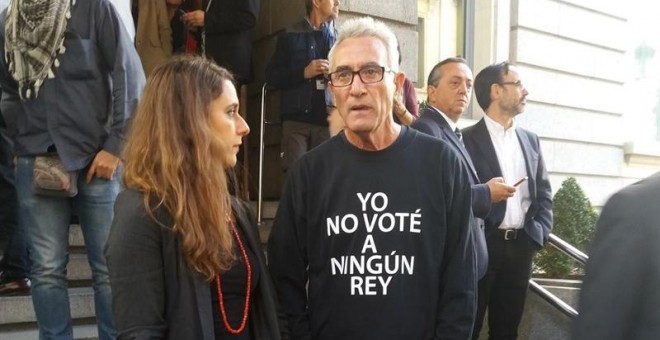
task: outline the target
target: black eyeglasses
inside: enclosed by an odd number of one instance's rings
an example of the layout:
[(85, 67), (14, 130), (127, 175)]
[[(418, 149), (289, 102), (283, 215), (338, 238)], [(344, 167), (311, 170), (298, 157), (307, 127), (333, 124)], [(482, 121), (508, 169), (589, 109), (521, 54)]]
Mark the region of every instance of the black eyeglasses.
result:
[(386, 67), (369, 65), (371, 66), (366, 66), (357, 71), (348, 70), (348, 69), (338, 71), (328, 74), (328, 78), (331, 85), (335, 87), (345, 87), (352, 84), (356, 74), (358, 75), (363, 84), (370, 84), (380, 82), (384, 77), (385, 72), (392, 72), (394, 71), (384, 69)]
[(524, 86), (521, 80), (516, 80), (518, 81), (503, 82), (497, 83), (502, 86), (505, 85), (513, 85), (520, 89), (524, 88)]

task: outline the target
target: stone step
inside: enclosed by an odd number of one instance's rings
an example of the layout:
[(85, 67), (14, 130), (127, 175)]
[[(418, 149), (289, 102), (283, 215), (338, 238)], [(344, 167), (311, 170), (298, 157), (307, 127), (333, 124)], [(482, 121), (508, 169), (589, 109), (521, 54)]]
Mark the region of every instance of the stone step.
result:
[[(3, 306), (0, 309), (0, 324), (3, 327), (13, 324), (20, 324), (36, 322), (36, 318), (33, 307), (31, 295), (20, 295), (18, 296), (8, 296), (0, 298), (0, 304)], [(90, 318), (95, 318), (93, 289), (90, 287), (82, 287), (78, 288), (69, 288), (70, 308), (73, 319)], [(0, 335), (1, 340), (3, 335)]]
[[(262, 220), (265, 220), (274, 219), (276, 212), (278, 207), (279, 201), (263, 201), (262, 204)], [(257, 202), (255, 201), (249, 201), (250, 204), (254, 210), (255, 214), (257, 213)]]
[(261, 224), (258, 227), (260, 239), (260, 241), (263, 245), (267, 244), (272, 228), (273, 221), (271, 220), (263, 220)]
[[(273, 220), (275, 217), (279, 203), (279, 201), (262, 201), (262, 222), (258, 226), (260, 237), (260, 241), (262, 245), (266, 245), (271, 232)], [(257, 201), (249, 201), (256, 215), (257, 207)]]
[[(0, 340), (34, 340), (40, 338), (36, 324), (28, 324), (26, 325), (21, 325), (7, 328), (7, 329), (0, 328)], [(73, 335), (75, 340), (87, 340), (98, 339), (98, 330), (96, 324), (92, 323), (87, 324), (74, 324), (73, 329)]]
[(67, 266), (67, 276), (69, 281), (76, 281), (91, 280), (92, 278), (91, 270), (87, 259), (87, 255), (83, 253), (70, 253), (69, 258), (69, 262)]
[(72, 224), (71, 226), (70, 224), (69, 237), (69, 245), (70, 247), (79, 248), (84, 248), (84, 239), (80, 225), (76, 224)]

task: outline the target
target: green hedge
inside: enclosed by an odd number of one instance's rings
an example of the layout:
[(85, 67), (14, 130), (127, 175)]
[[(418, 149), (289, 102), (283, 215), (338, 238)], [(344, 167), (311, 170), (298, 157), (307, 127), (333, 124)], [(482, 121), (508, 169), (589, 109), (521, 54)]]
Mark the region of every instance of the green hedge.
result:
[[(554, 223), (552, 233), (579, 249), (585, 252), (593, 235), (598, 215), (583, 191), (573, 177), (568, 177), (554, 196), (553, 209)], [(550, 245), (546, 245), (537, 255), (535, 262), (535, 268), (537, 272), (551, 278), (565, 278), (582, 274), (583, 266), (565, 254), (559, 251)]]

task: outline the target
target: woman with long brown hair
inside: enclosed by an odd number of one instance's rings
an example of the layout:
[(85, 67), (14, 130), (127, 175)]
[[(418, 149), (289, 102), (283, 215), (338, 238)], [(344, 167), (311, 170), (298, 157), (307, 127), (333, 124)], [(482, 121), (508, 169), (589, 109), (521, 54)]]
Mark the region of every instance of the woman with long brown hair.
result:
[(238, 112), (238, 101), (231, 73), (203, 58), (177, 57), (156, 69), (148, 80), (130, 129), (123, 154), (125, 165), (123, 178), (126, 189), (117, 198), (113, 223), (106, 250), (113, 296), (113, 308), (120, 339), (280, 339), (271, 284), (259, 244), (256, 226), (247, 206), (229, 194), (230, 176), (242, 138), (248, 134), (249, 128)]

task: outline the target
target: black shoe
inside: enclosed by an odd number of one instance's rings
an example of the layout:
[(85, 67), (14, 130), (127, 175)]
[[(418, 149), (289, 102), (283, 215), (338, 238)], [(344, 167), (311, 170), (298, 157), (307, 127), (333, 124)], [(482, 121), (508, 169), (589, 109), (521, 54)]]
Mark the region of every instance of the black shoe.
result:
[(25, 277), (19, 278), (15, 278), (7, 277), (4, 272), (0, 272), (0, 295), (5, 296), (10, 295), (14, 295), (23, 293), (27, 293), (30, 291), (31, 283), (29, 279)]

